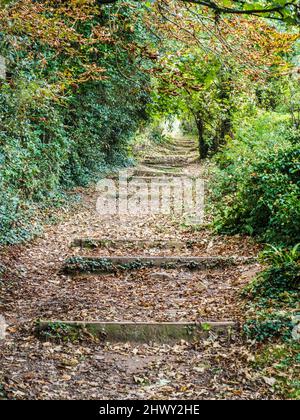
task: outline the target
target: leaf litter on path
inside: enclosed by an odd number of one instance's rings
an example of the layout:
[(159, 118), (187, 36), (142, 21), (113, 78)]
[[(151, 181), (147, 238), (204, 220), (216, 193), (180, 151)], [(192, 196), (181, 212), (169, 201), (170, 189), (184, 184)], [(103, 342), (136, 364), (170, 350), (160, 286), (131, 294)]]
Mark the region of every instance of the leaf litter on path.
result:
[[(108, 255), (175, 255), (216, 256), (256, 256), (260, 248), (247, 238), (214, 236), (208, 229), (194, 230), (186, 226), (179, 217), (164, 215), (102, 218), (96, 211), (97, 191), (92, 188), (78, 190), (82, 195), (82, 205), (69, 212), (59, 224), (46, 227), (43, 236), (21, 246), (4, 248), (0, 250), (1, 261), (7, 268), (0, 283), (0, 314), (5, 317), (8, 327), (6, 339), (0, 342), (0, 383), (7, 398), (12, 399), (234, 399), (251, 399), (274, 398), (269, 385), (250, 368), (251, 354), (239, 336), (223, 339), (213, 335), (206, 341), (197, 343), (150, 344), (82, 342), (43, 342), (36, 338), (33, 331), (35, 320), (42, 318), (69, 320), (144, 321), (198, 321), (243, 320), (239, 291), (260, 268), (255, 264), (250, 267), (240, 266), (197, 272), (178, 269), (168, 270), (168, 276), (153, 276), (153, 272), (160, 274), (162, 270), (144, 269), (128, 273), (120, 272), (110, 275), (68, 277), (59, 273), (64, 260), (73, 255), (103, 256)], [(174, 239), (183, 243), (197, 240), (197, 246), (192, 249), (187, 247), (181, 251), (154, 249), (150, 251), (130, 248), (86, 250), (70, 248), (71, 241), (76, 238), (90, 238), (163, 240)]]

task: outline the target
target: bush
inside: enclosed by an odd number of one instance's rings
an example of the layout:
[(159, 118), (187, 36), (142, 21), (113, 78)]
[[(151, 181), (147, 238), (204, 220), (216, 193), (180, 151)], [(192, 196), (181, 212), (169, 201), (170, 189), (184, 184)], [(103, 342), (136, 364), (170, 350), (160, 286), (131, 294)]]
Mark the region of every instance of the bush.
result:
[[(241, 233), (259, 236), (264, 240), (270, 242), (280, 242), (284, 244), (294, 244), (300, 241), (300, 150), (299, 145), (282, 136), (288, 133), (290, 128), (287, 119), (274, 115), (274, 123), (270, 128), (269, 121), (269, 114), (254, 121), (252, 129), (248, 127), (238, 130), (237, 136), (225, 151), (217, 157), (218, 168), (216, 172), (213, 187), (213, 198), (215, 213), (215, 226), (218, 231), (228, 233)], [(248, 134), (252, 132), (252, 137)]]
[[(114, 42), (109, 41), (90, 45), (93, 28), (101, 27), (104, 31), (114, 15), (119, 29), (115, 35), (125, 46), (130, 43), (138, 43), (149, 35), (141, 20), (136, 22), (135, 32), (126, 24), (134, 10), (126, 5), (118, 6), (116, 15), (110, 9), (99, 13), (96, 5), (90, 5), (92, 13), (87, 13), (86, 19), (77, 19), (77, 13), (72, 17), (72, 6), (66, 18), (64, 6), (57, 3), (55, 13), (52, 5), (46, 4), (36, 9), (34, 2), (28, 2), (28, 14), (35, 13), (37, 18), (47, 23), (48, 37), (43, 37), (27, 19), (21, 29), (13, 25), (14, 19), (18, 20), (18, 8), (13, 4), (7, 8), (12, 8), (11, 23), (7, 25), (8, 17), (0, 15), (1, 24), (0, 53), (7, 60), (7, 81), (0, 81), (0, 244), (17, 242), (27, 239), (40, 228), (33, 220), (45, 205), (56, 205), (64, 198), (63, 190), (79, 185), (84, 186), (116, 166), (129, 165), (128, 148), (132, 138), (141, 123), (147, 119), (145, 110), (150, 97), (149, 91), (150, 77), (143, 70), (143, 65), (149, 64), (147, 59), (140, 61), (138, 67), (129, 49), (120, 49), (117, 60)], [(66, 35), (72, 33), (76, 38), (69, 40), (61, 36), (60, 43), (66, 43), (66, 50), (59, 43), (53, 42), (51, 29), (54, 22), (65, 30)], [(92, 76), (79, 83), (87, 69), (100, 68), (105, 70), (105, 79)], [(67, 53), (72, 45), (74, 52)], [(82, 40), (76, 45), (77, 36)], [(74, 51), (81, 51), (78, 56)]]
[(249, 320), (243, 325), (243, 330), (248, 339), (254, 340), (258, 342), (263, 342), (269, 340), (273, 340), (277, 338), (282, 339), (285, 341), (292, 339), (292, 331), (295, 325), (292, 320), (291, 316), (284, 315), (280, 314), (276, 314), (276, 318), (274, 314), (270, 316), (266, 316), (261, 319)]
[[(27, 99), (26, 109), (20, 109), (20, 102), (26, 88), (20, 83), (18, 89), (13, 89), (7, 85), (0, 87), (0, 208), (0, 243), (14, 243), (28, 238), (32, 232), (30, 227), (32, 214), (39, 203), (51, 202), (62, 195), (63, 191), (78, 185), (83, 186), (98, 178), (112, 167), (128, 165), (128, 145), (135, 131), (143, 118), (141, 112), (145, 104), (146, 98), (135, 99), (134, 105), (129, 106), (130, 97), (124, 94), (125, 84), (117, 92), (109, 86), (94, 82), (79, 90), (68, 99), (67, 105), (62, 106), (45, 97)], [(118, 100), (118, 105), (114, 103), (118, 95), (128, 99)]]
[[(295, 310), (298, 306), (300, 295), (300, 244), (289, 250), (286, 249), (271, 247), (262, 253), (262, 261), (268, 264), (267, 268), (259, 274), (255, 280), (244, 289), (243, 294), (248, 300), (248, 314), (250, 318), (246, 323), (244, 327), (245, 332), (249, 338), (261, 341), (277, 338), (291, 339), (295, 324), (293, 319), (296, 314)], [(255, 313), (254, 319), (252, 318)]]
[(288, 250), (279, 248), (271, 247), (262, 253), (262, 261), (267, 263), (269, 266), (245, 289), (245, 293), (248, 298), (253, 299), (264, 298), (280, 300), (282, 297), (285, 302), (286, 298), (286, 293), (293, 295), (297, 303), (300, 292), (300, 245), (296, 245), (292, 250)]

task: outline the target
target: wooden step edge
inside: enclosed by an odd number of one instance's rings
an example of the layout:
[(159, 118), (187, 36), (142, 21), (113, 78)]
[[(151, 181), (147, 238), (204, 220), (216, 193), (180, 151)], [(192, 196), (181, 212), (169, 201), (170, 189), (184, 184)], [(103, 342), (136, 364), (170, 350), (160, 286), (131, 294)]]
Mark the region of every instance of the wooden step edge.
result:
[(73, 338), (80, 335), (80, 332), (87, 332), (93, 336), (103, 341), (118, 342), (164, 342), (184, 340), (191, 341), (207, 337), (212, 333), (221, 334), (230, 337), (233, 331), (238, 329), (238, 323), (229, 321), (217, 322), (128, 322), (78, 321), (38, 320), (36, 324), (36, 331), (39, 337), (44, 339), (55, 338), (55, 334), (60, 335), (62, 331), (68, 336), (68, 334)]

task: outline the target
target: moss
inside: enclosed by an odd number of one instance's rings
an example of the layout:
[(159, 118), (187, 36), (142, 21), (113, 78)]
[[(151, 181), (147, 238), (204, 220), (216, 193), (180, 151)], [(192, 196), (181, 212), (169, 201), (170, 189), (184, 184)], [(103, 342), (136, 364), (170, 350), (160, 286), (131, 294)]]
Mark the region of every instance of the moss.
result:
[(86, 336), (84, 329), (80, 327), (76, 326), (72, 326), (62, 322), (53, 323), (49, 323), (46, 328), (41, 328), (38, 320), (36, 327), (36, 330), (39, 338), (45, 341), (64, 342), (62, 343), (69, 342), (75, 343), (85, 340)]

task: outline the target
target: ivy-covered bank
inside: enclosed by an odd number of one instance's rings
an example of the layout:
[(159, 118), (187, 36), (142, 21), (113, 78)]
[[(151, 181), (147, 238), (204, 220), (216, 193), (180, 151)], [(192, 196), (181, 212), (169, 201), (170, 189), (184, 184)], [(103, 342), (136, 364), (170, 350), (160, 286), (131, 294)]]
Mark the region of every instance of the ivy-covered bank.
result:
[(300, 242), (300, 166), (299, 131), (288, 113), (270, 112), (259, 110), (252, 116), (239, 117), (236, 125), (234, 137), (216, 157), (217, 167), (214, 174), (213, 196), (215, 219), (214, 225), (218, 232), (233, 234), (240, 233), (258, 237), (264, 242), (276, 244), (293, 246)]
[(260, 256), (264, 269), (246, 288), (242, 293), (246, 318), (244, 327), (245, 337), (252, 343), (257, 343), (256, 357), (253, 363), (277, 393), (285, 398), (300, 399), (299, 367), (300, 293), (300, 171), (299, 129), (287, 113), (261, 111), (253, 117), (244, 119), (242, 124), (237, 125), (235, 136), (223, 151), (216, 156), (212, 189), (212, 198), (215, 216), (214, 226), (217, 231), (229, 234), (244, 234), (251, 235), (262, 242), (270, 244)]
[[(132, 48), (152, 40), (142, 23), (142, 9), (137, 10), (128, 7), (106, 8), (101, 10), (88, 2), (80, 10), (73, 4), (47, 2), (43, 5), (27, 1), (0, 11), (0, 52), (6, 61), (6, 77), (0, 82), (0, 244), (15, 243), (28, 238), (32, 233), (32, 216), (38, 214), (40, 208), (61, 204), (63, 191), (78, 185), (85, 185), (96, 176), (114, 166), (128, 165), (128, 144), (139, 126), (146, 118), (145, 108), (149, 100), (149, 77), (146, 71), (149, 66), (149, 60), (140, 56), (138, 65)], [(134, 20), (136, 29), (131, 28)]]

